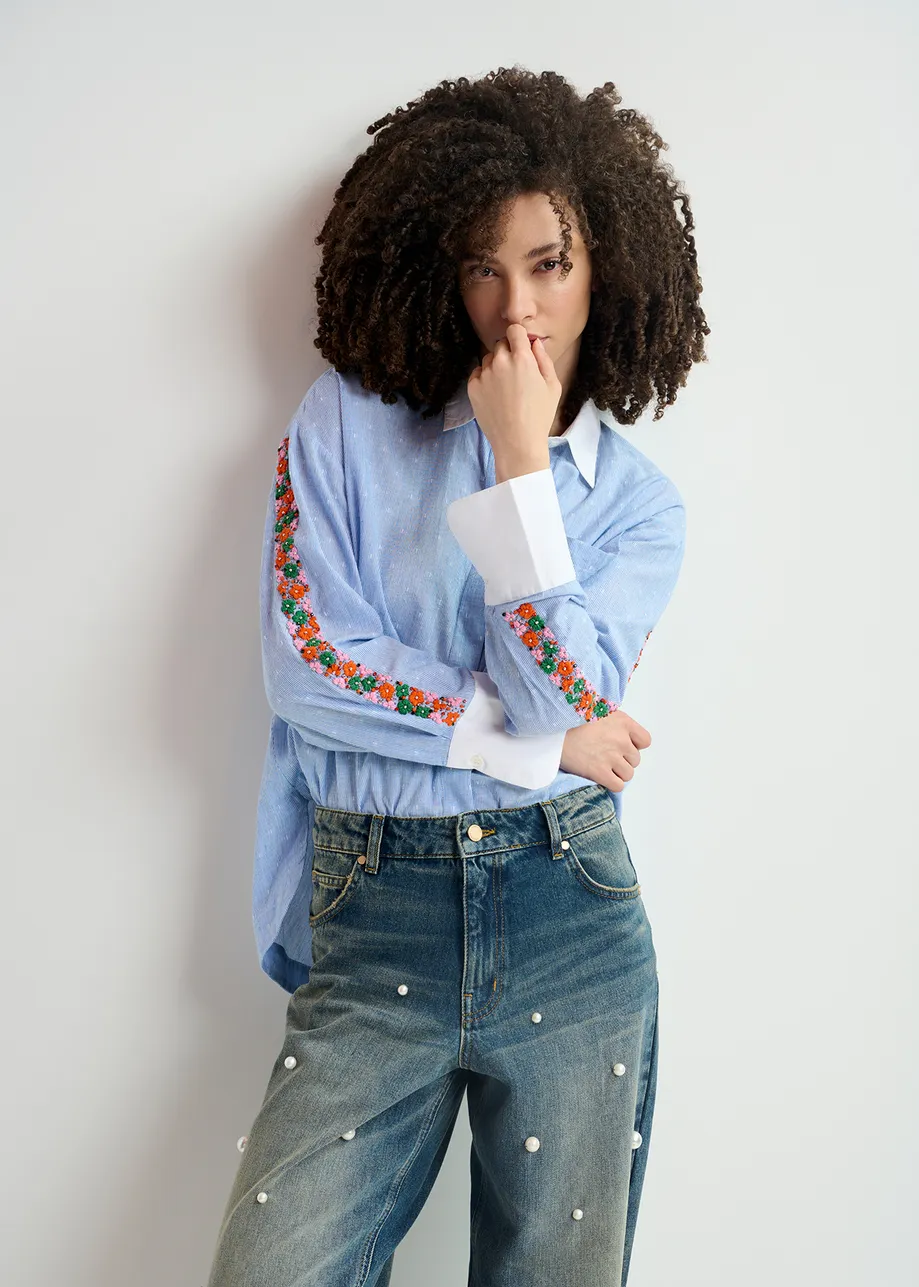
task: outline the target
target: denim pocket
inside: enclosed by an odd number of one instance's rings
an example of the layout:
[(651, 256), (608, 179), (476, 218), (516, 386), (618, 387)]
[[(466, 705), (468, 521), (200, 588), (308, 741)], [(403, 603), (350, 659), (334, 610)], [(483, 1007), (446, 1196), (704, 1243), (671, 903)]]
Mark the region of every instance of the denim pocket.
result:
[(312, 892), (309, 913), (309, 922), (312, 927), (337, 915), (352, 898), (360, 882), (363, 870), (356, 854), (314, 845), (312, 869)]
[(613, 814), (596, 825), (566, 838), (569, 846), (565, 851), (568, 869), (582, 886), (598, 896), (619, 900), (634, 898), (640, 894), (641, 889), (625, 837), (617, 817)]

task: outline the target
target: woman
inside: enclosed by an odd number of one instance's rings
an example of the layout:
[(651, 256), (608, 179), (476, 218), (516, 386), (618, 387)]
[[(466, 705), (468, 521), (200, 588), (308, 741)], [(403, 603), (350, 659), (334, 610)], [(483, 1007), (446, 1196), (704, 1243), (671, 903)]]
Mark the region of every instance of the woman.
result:
[(259, 804), (253, 914), (262, 967), (290, 992), (285, 1034), (227, 1204), (208, 1287), (386, 1287), (396, 1247), (420, 1211), (439, 1171), (465, 1090), (473, 1139), (470, 1281), (476, 1287), (625, 1284), (647, 1155), (656, 1081), (658, 979), (652, 937), (621, 821), (621, 794), (651, 736), (620, 708), (630, 675), (675, 586), (684, 549), (684, 507), (674, 483), (598, 414), (631, 425), (655, 396), (657, 421), (704, 353), (705, 324), (688, 199), (656, 154), (665, 143), (608, 83), (582, 99), (560, 75), (515, 68), (441, 84), (368, 128), (377, 137), (345, 174), (320, 235), (317, 346), (330, 364), (308, 390), (280, 446), (266, 524), (261, 599), (265, 686), (273, 713)]

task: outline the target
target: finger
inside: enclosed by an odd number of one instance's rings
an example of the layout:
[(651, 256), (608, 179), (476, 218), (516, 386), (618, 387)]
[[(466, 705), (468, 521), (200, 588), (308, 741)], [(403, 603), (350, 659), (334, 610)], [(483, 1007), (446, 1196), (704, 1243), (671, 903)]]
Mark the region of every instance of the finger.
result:
[(522, 324), (515, 323), (508, 326), (506, 334), (506, 340), (512, 353), (517, 354), (523, 353), (531, 351), (531, 348), (526, 329)]
[(621, 778), (625, 781), (630, 781), (634, 775), (634, 769), (622, 755), (617, 755), (614, 759), (612, 770)]
[(633, 767), (637, 767), (640, 763), (641, 759), (641, 755), (639, 750), (633, 745), (629, 745), (621, 754)]
[(629, 731), (630, 739), (636, 747), (643, 749), (651, 744), (651, 736), (647, 729), (642, 726), (630, 717), (629, 722), (627, 726)]
[(623, 791), (625, 783), (611, 770), (603, 772), (597, 780), (598, 784), (613, 792)]
[(558, 378), (552, 359), (545, 348), (541, 339), (537, 339), (533, 342), (531, 350), (541, 373), (547, 383), (551, 383)]

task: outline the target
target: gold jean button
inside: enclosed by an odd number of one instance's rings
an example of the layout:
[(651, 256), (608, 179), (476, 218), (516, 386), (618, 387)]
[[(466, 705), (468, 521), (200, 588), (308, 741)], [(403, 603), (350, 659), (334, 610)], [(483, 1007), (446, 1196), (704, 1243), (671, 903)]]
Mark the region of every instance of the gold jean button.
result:
[(474, 841), (478, 841), (482, 838), (483, 832), (482, 828), (477, 824), (471, 824), (467, 830), (467, 834), (470, 839)]

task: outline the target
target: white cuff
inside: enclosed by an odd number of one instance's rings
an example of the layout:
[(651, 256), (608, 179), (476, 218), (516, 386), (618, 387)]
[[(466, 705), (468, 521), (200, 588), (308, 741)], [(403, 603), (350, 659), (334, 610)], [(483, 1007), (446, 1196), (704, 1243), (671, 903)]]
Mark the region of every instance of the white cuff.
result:
[(528, 736), (514, 736), (506, 732), (504, 710), (496, 686), (486, 672), (473, 671), (476, 687), (468, 706), (454, 726), (446, 766), (452, 768), (476, 769), (485, 774), (522, 787), (533, 789), (548, 786), (558, 773), (566, 730)]
[(467, 557), (485, 581), (484, 603), (489, 606), (529, 597), (537, 592), (551, 589), (576, 579), (553, 475), (550, 468), (518, 476), (453, 501), (446, 508), (447, 523)]

